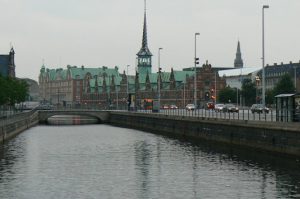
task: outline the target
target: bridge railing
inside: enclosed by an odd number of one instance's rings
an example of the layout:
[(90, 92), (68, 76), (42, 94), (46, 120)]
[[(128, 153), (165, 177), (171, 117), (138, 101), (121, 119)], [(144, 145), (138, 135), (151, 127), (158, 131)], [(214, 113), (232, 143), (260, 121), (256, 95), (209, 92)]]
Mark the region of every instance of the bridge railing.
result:
[(276, 109), (269, 109), (269, 112), (252, 112), (250, 108), (246, 107), (242, 107), (236, 112), (230, 112), (216, 111), (212, 109), (208, 109), (198, 108), (194, 110), (187, 110), (184, 108), (179, 108), (173, 109), (169, 108), (165, 109), (161, 108), (158, 112), (154, 112), (151, 110), (146, 110), (140, 107), (138, 108), (130, 108), (130, 110), (125, 106), (119, 106), (118, 109), (115, 107), (107, 107), (103, 108), (90, 106), (78, 106), (74, 107), (52, 107), (51, 110), (102, 110), (117, 111), (121, 111), (140, 112), (150, 114), (171, 115), (185, 117), (208, 118), (222, 119), (233, 120), (251, 120), (255, 121), (276, 122), (300, 122), (300, 111), (296, 110), (288, 111), (286, 108), (276, 113)]
[(152, 114), (157, 114), (170, 115), (186, 117), (209, 118), (221, 119), (234, 120), (250, 120), (254, 121), (277, 122), (300, 122), (300, 114), (299, 110), (291, 110), (283, 109), (279, 111), (273, 110), (275, 109), (270, 109), (269, 112), (252, 112), (250, 108), (243, 108), (236, 112), (230, 112), (216, 111), (212, 109), (206, 110), (208, 109), (197, 109), (193, 110), (179, 109), (160, 109), (159, 112), (153, 113), (152, 110), (145, 110), (141, 109), (136, 112), (142, 112)]
[[(83, 107), (79, 107), (75, 108), (76, 109), (85, 110), (99, 110), (122, 111), (139, 112), (143, 113), (152, 114), (169, 115), (186, 117), (207, 118), (223, 119), (232, 120), (250, 120), (254, 121), (277, 122), (300, 122), (300, 112), (297, 110), (288, 111), (286, 108), (277, 113), (275, 109), (271, 109), (267, 112), (252, 112), (249, 107), (242, 107), (236, 112), (230, 112), (216, 111), (213, 109), (208, 109), (198, 108), (194, 110), (189, 110), (182, 108), (171, 109), (171, 108), (164, 109), (162, 108), (158, 111), (155, 112), (151, 110), (146, 110), (142, 108), (131, 108), (128, 111), (128, 107), (123, 106), (118, 108), (113, 107), (104, 109), (100, 109), (96, 107), (87, 107)], [(62, 107), (55, 110), (75, 110), (74, 108)]]

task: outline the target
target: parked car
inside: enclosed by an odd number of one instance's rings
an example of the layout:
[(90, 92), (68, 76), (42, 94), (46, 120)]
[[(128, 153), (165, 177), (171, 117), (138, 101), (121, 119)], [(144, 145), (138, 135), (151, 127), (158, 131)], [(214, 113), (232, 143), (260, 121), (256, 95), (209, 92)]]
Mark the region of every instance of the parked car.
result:
[(186, 110), (191, 111), (192, 109), (192, 111), (196, 109), (194, 108), (196, 108), (194, 104), (187, 104), (186, 106)]
[(169, 108), (172, 109), (177, 109), (179, 108), (175, 105), (170, 105)]
[(224, 111), (222, 112), (238, 112), (239, 111), (238, 107), (233, 104), (225, 104), (222, 110)]
[(166, 104), (162, 106), (162, 109), (169, 109), (169, 105)]
[(250, 107), (252, 108), (250, 109), (252, 113), (261, 113), (266, 112), (264, 113), (269, 113), (269, 108), (268, 108), (264, 106), (262, 105), (264, 104), (254, 104)]
[(224, 104), (216, 104), (214, 108), (216, 112), (221, 112), (223, 110)]
[(206, 102), (206, 106), (205, 109), (214, 109), (215, 107), (214, 103), (212, 102), (208, 102), (207, 104)]

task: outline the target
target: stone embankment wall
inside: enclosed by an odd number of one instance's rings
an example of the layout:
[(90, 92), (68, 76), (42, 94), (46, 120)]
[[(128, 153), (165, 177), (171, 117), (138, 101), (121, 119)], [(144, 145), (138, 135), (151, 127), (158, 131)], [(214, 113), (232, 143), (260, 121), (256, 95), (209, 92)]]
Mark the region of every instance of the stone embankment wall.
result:
[(0, 120), (0, 143), (2, 143), (7, 140), (15, 136), (25, 130), (37, 124), (38, 124), (39, 120), (38, 116), (38, 112), (33, 110), (33, 111), (21, 113), (11, 116), (12, 117), (2, 118)]
[(181, 136), (193, 139), (198, 139), (214, 141), (249, 147), (256, 149), (279, 153), (282, 154), (296, 156), (300, 156), (300, 124), (296, 123), (259, 122), (255, 121), (224, 120), (220, 119), (198, 118), (176, 116), (145, 114), (141, 113), (111, 112), (110, 119), (110, 123), (113, 125), (137, 129), (153, 132), (159, 134), (165, 134), (177, 136)]

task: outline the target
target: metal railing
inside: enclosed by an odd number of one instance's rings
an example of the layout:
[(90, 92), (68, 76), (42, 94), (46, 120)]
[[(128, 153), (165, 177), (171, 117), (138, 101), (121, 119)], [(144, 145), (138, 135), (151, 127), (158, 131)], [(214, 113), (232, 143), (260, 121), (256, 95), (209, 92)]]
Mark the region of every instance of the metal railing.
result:
[[(292, 110), (288, 111), (287, 109), (281, 110), (276, 113), (276, 109), (269, 109), (269, 112), (252, 112), (250, 108), (246, 107), (242, 107), (236, 112), (232, 112), (216, 111), (213, 109), (208, 109), (198, 108), (194, 110), (188, 110), (184, 108), (170, 109), (171, 108), (166, 109), (162, 109), (162, 108), (158, 111), (154, 112), (151, 110), (146, 110), (142, 108), (133, 107), (129, 108), (125, 105), (121, 105), (117, 110), (114, 106), (108, 107), (110, 106), (104, 107), (106, 108), (94, 106), (84, 105), (83, 106), (51, 107), (52, 110), (102, 110), (123, 111), (138, 112), (152, 114), (169, 115), (176, 116), (200, 118), (210, 118), (232, 120), (249, 120), (254, 121), (277, 122), (300, 122), (300, 110)], [(6, 111), (5, 114), (0, 115), (0, 120), (4, 118), (13, 117), (21, 112), (13, 111)]]

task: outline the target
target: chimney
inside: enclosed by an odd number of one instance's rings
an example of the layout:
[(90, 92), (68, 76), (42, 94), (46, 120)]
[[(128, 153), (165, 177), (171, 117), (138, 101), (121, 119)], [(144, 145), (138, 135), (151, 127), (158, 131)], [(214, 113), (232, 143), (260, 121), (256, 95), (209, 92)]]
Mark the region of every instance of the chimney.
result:
[(281, 65), (283, 65), (283, 62), (281, 62)]
[(293, 64), (292, 60), (291, 62), (290, 60), (290, 64)]
[(277, 66), (277, 63), (274, 63), (274, 66)]
[(81, 69), (84, 70), (84, 65), (83, 66), (82, 64)]

